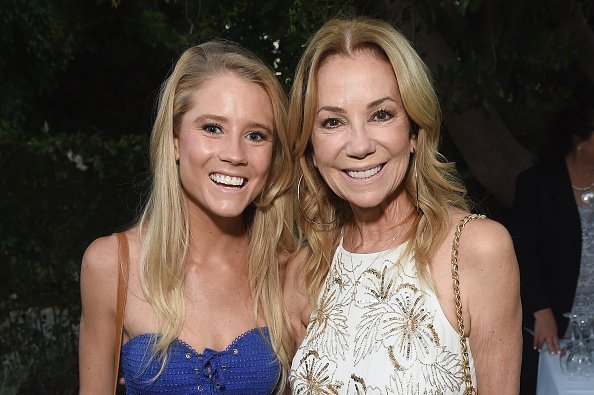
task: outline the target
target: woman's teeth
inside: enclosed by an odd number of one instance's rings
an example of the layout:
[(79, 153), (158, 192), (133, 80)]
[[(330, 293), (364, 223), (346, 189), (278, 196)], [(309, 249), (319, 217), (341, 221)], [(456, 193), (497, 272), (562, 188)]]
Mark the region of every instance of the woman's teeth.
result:
[(375, 167), (374, 168), (363, 171), (347, 171), (348, 175), (353, 178), (360, 179), (368, 178), (376, 174), (382, 169), (383, 165), (379, 165)]
[(218, 174), (213, 174), (209, 175), (210, 179), (218, 184), (221, 184), (231, 186), (240, 187), (244, 184), (245, 180), (245, 178), (241, 177), (235, 177)]

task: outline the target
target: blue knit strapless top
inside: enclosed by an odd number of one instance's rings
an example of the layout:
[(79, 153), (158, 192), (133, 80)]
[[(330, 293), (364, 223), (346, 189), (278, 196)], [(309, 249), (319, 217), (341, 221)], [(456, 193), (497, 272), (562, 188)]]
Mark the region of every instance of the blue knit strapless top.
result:
[(173, 394), (264, 394), (269, 395), (274, 390), (280, 375), (280, 365), (268, 341), (269, 335), (267, 328), (254, 328), (239, 336), (223, 352), (206, 348), (203, 353), (199, 353), (186, 343), (178, 339), (171, 343), (167, 362), (163, 371), (156, 380), (152, 380), (160, 370), (161, 362), (156, 357), (151, 360), (153, 339), (154, 335), (146, 334), (132, 338), (121, 347), (121, 363), (125, 377), (127, 394), (160, 394), (165, 392)]

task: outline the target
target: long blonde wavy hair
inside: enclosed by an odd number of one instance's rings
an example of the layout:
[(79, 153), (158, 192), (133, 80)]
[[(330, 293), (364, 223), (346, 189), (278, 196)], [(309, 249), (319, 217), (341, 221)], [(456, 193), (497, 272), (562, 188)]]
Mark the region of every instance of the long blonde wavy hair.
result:
[[(440, 109), (428, 68), (405, 37), (391, 25), (383, 21), (360, 17), (347, 19), (334, 19), (327, 22), (312, 36), (299, 63), (291, 92), (289, 111), (289, 130), (297, 136), (293, 154), (297, 165), (295, 179), (299, 180), (297, 221), (309, 249), (309, 254), (303, 274), (307, 285), (310, 304), (315, 307), (315, 301), (329, 268), (342, 226), (351, 218), (352, 212), (348, 203), (336, 196), (326, 184), (313, 163), (310, 137), (313, 129), (317, 103), (317, 73), (323, 61), (330, 55), (352, 56), (359, 51), (371, 51), (390, 63), (394, 71), (405, 110), (411, 122), (411, 135), (417, 138), (414, 160), (410, 163), (403, 182), (405, 191), (413, 205), (417, 206), (417, 181), (418, 185), (418, 206), (411, 230), (406, 237), (408, 241), (405, 254), (413, 253), (421, 279), (431, 286), (428, 263), (449, 227), (448, 209), (454, 207), (467, 210), (466, 191), (458, 177), (453, 164), (447, 162), (438, 152), (440, 125)], [(414, 178), (415, 167), (418, 181)]]
[[(221, 74), (231, 73), (259, 85), (266, 91), (272, 104), (274, 128), (272, 161), (267, 181), (258, 199), (244, 214), (248, 223), (249, 246), (248, 259), (249, 282), (254, 302), (254, 318), (262, 317), (269, 330), (272, 347), (282, 366), (279, 389), (283, 387), (290, 362), (289, 352), (292, 342), (281, 299), (282, 283), (279, 258), (294, 251), (292, 200), (289, 192), (295, 167), (290, 159), (292, 139), (287, 132), (287, 98), (274, 73), (256, 57), (238, 45), (217, 39), (187, 49), (179, 58), (171, 74), (163, 84), (160, 93), (157, 113), (150, 140), (150, 166), (153, 177), (152, 190), (139, 222), (143, 240), (140, 258), (140, 281), (144, 294), (154, 309), (160, 325), (160, 333), (154, 345), (154, 355), (162, 358), (162, 369), (166, 362), (168, 347), (179, 334), (184, 320), (184, 299), (183, 295), (184, 269), (190, 243), (190, 230), (188, 213), (177, 169), (174, 153), (174, 136), (178, 133), (182, 117), (192, 106), (192, 95), (201, 83)], [(194, 235), (195, 240), (201, 235)]]

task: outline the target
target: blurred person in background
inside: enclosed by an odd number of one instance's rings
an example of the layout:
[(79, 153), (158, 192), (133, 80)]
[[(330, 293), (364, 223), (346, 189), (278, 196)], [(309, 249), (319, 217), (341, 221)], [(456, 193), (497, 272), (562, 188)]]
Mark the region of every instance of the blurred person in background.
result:
[(538, 363), (538, 353), (546, 344), (546, 350), (554, 354), (560, 352), (559, 338), (565, 335), (568, 322), (565, 313), (579, 313), (594, 314), (594, 102), (591, 95), (556, 115), (552, 124), (539, 163), (518, 176), (510, 229), (513, 238), (521, 273), (521, 293), (523, 308), (524, 341), (521, 386), (523, 394), (535, 394)]

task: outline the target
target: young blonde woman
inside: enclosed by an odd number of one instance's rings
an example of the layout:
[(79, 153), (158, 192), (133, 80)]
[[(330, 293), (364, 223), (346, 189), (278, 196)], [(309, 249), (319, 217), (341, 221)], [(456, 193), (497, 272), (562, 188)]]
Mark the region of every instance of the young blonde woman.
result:
[[(291, 201), (287, 193), (293, 175), (286, 124), (286, 98), (273, 72), (242, 48), (229, 42), (213, 41), (190, 48), (182, 54), (162, 89), (156, 118), (151, 137), (150, 155), (153, 184), (149, 200), (138, 224), (124, 233), (129, 243), (130, 265), (121, 362), (128, 394), (191, 393), (269, 394), (284, 387), (289, 362), (290, 333), (283, 317), (279, 258), (293, 251)], [(114, 374), (116, 291), (118, 281), (118, 240), (114, 235), (96, 239), (88, 248), (83, 258), (81, 274), (82, 312), (80, 330), (80, 394), (105, 394), (113, 392)]]
[(298, 222), (307, 243), (288, 268), (285, 290), (286, 302), (299, 347), (291, 365), (290, 381), (293, 394), (461, 394), (476, 391), (482, 394), (517, 394), (521, 351), (521, 317), (518, 270), (512, 242), (505, 228), (493, 221), (469, 215), (464, 190), (451, 163), (446, 163), (438, 152), (440, 111), (427, 68), (406, 39), (388, 23), (368, 19), (329, 20), (310, 40), (299, 65), (292, 91), (288, 126), (296, 135)]

